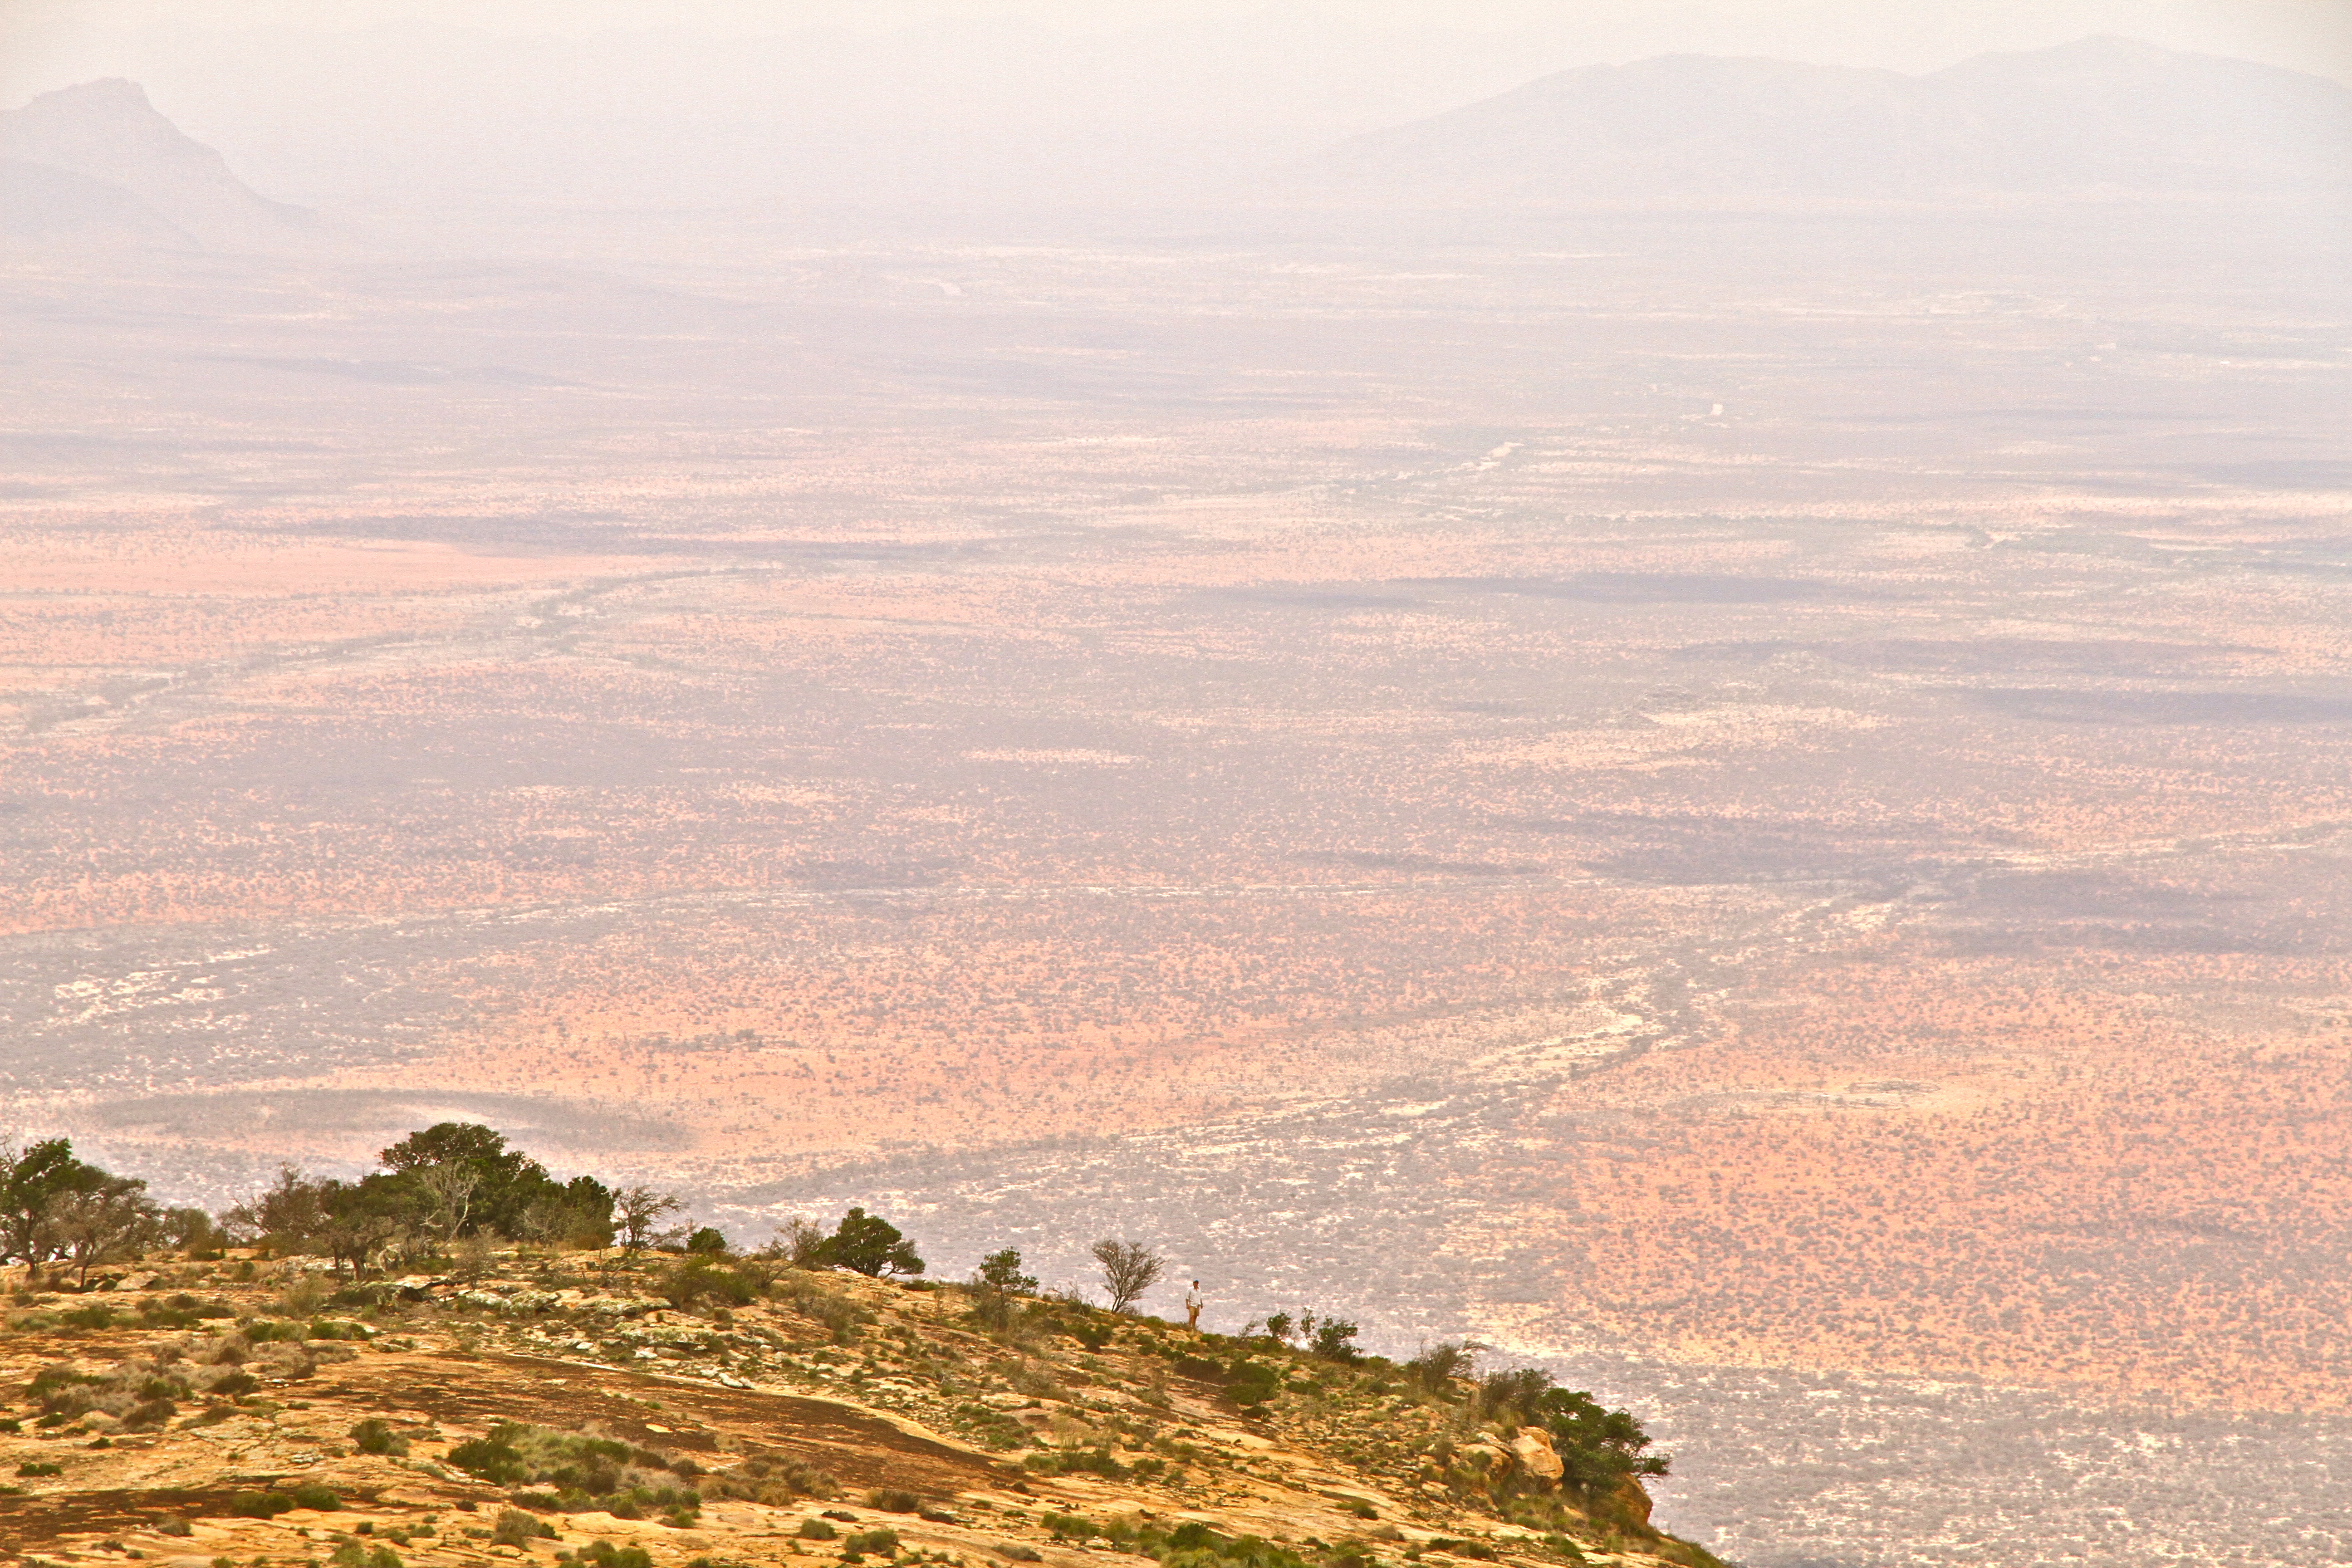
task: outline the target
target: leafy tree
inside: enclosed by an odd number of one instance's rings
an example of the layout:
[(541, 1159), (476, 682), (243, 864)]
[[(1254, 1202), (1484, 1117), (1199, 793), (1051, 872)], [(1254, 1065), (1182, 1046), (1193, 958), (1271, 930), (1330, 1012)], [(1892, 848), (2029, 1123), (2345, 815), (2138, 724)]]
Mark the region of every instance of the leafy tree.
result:
[(1669, 1474), (1669, 1458), (1648, 1452), (1653, 1441), (1630, 1411), (1607, 1409), (1586, 1392), (1559, 1388), (1549, 1374), (1535, 1367), (1492, 1372), (1481, 1378), (1472, 1397), (1475, 1413), (1487, 1422), (1538, 1426), (1549, 1432), (1564, 1466), (1563, 1484), (1592, 1493), (1604, 1492), (1628, 1480)]
[(0, 1263), (19, 1262), (30, 1265), (47, 1262), (64, 1255), (64, 1243), (51, 1224), (58, 1202), (69, 1194), (94, 1194), (117, 1178), (74, 1157), (69, 1140), (60, 1137), (37, 1142), (21, 1149), (0, 1144)]
[(161, 1219), (162, 1239), (173, 1249), (196, 1257), (217, 1255), (226, 1239), (211, 1214), (199, 1207), (176, 1206), (164, 1209)]
[(322, 1254), (362, 1275), (380, 1254), (410, 1237), (426, 1209), (413, 1182), (379, 1173), (355, 1182), (313, 1178), (291, 1164), (282, 1166), (273, 1185), (234, 1207), (226, 1217), (231, 1231), (249, 1237), (275, 1251)]
[(1653, 1441), (1629, 1410), (1605, 1408), (1588, 1393), (1553, 1387), (1542, 1394), (1536, 1413), (1552, 1435), (1566, 1468), (1564, 1481), (1595, 1491), (1626, 1478), (1663, 1477), (1670, 1473), (1670, 1457), (1649, 1452)]
[(274, 1184), (232, 1208), (225, 1217), (231, 1234), (250, 1238), (276, 1251), (308, 1251), (323, 1233), (327, 1219), (326, 1202), (327, 1182), (311, 1178), (291, 1163), (281, 1165)]
[(356, 1274), (364, 1274), (380, 1256), (433, 1230), (433, 1207), (412, 1175), (369, 1174), (354, 1182), (310, 1176), (295, 1166), (279, 1166), (276, 1182), (227, 1211), (228, 1229), (283, 1253), (322, 1253)]
[(825, 1244), (824, 1258), (828, 1262), (872, 1277), (922, 1274), (927, 1267), (899, 1230), (880, 1216), (868, 1215), (861, 1206), (848, 1209)]
[(1022, 1272), (1020, 1252), (1008, 1247), (984, 1257), (973, 1273), (971, 1282), (976, 1300), (974, 1311), (982, 1322), (992, 1328), (1003, 1328), (1010, 1320), (1012, 1296), (1034, 1294), (1038, 1288), (1037, 1278)]
[(321, 1184), (320, 1202), (324, 1216), (313, 1242), (338, 1264), (348, 1266), (354, 1275), (364, 1275), (379, 1254), (394, 1249), (410, 1237), (418, 1212), (414, 1190), (396, 1178), (377, 1173), (352, 1184), (331, 1180)]
[(47, 1201), (43, 1223), (55, 1253), (76, 1267), (78, 1282), (86, 1286), (92, 1268), (132, 1255), (160, 1237), (160, 1208), (146, 1194), (144, 1180), (109, 1176), (97, 1186), (58, 1193)]
[(974, 1283), (984, 1289), (1004, 1294), (1034, 1294), (1038, 1287), (1037, 1278), (1022, 1272), (1022, 1256), (1016, 1249), (1007, 1247), (985, 1257), (974, 1271)]
[(1454, 1381), (1471, 1375), (1478, 1352), (1465, 1342), (1449, 1342), (1428, 1347), (1403, 1364), (1407, 1382), (1424, 1394), (1451, 1394)]
[(0, 1262), (15, 1261), (33, 1265), (59, 1260), (71, 1263), (84, 1285), (92, 1268), (131, 1254), (161, 1237), (160, 1209), (146, 1194), (144, 1181), (115, 1175), (75, 1157), (68, 1140), (56, 1137), (21, 1149), (0, 1144)]
[(1141, 1242), (1107, 1238), (1096, 1242), (1090, 1250), (1102, 1273), (1112, 1312), (1129, 1313), (1150, 1288), (1165, 1275), (1165, 1260), (1158, 1254)]
[(509, 1146), (502, 1133), (478, 1123), (445, 1122), (412, 1134), (379, 1153), (382, 1165), (394, 1175), (412, 1177), (410, 1184), (423, 1197), (427, 1226), (448, 1239), (484, 1228), (510, 1238), (525, 1235), (527, 1216), (533, 1205), (561, 1199), (565, 1191), (537, 1161)]
[(722, 1255), (729, 1251), (727, 1238), (721, 1231), (713, 1226), (702, 1226), (692, 1231), (686, 1240), (685, 1248), (688, 1253), (701, 1255)]
[(523, 1236), (530, 1239), (565, 1244), (575, 1247), (601, 1249), (614, 1245), (616, 1234), (616, 1194), (593, 1177), (581, 1174), (563, 1186), (558, 1194), (546, 1194), (534, 1201), (524, 1216)]
[(1360, 1330), (1357, 1322), (1328, 1316), (1318, 1325), (1311, 1342), (1313, 1352), (1322, 1358), (1344, 1363), (1353, 1363), (1362, 1359), (1362, 1352), (1353, 1343)]

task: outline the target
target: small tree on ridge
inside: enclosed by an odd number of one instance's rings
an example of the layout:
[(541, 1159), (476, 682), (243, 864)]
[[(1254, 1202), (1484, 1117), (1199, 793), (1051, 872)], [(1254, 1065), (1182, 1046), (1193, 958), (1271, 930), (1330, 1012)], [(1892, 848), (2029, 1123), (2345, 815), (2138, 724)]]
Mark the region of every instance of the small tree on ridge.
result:
[(1107, 1238), (1096, 1242), (1090, 1251), (1101, 1269), (1112, 1312), (1129, 1313), (1150, 1288), (1165, 1275), (1165, 1259), (1143, 1243)]
[(625, 1189), (614, 1196), (614, 1218), (622, 1246), (633, 1253), (655, 1243), (662, 1220), (684, 1208), (683, 1201), (674, 1194), (659, 1193), (647, 1186), (640, 1185)]
[(891, 1275), (920, 1275), (927, 1267), (900, 1232), (887, 1220), (854, 1206), (846, 1212), (824, 1248), (827, 1262), (877, 1278)]

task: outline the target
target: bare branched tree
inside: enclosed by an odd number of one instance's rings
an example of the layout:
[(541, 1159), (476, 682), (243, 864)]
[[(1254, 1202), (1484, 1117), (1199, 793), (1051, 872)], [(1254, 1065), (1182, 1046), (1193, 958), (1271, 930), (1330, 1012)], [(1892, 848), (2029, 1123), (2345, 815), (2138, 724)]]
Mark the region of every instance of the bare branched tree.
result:
[(660, 1193), (641, 1184), (622, 1190), (614, 1197), (614, 1218), (622, 1246), (631, 1251), (640, 1250), (656, 1241), (662, 1220), (684, 1208), (683, 1200), (674, 1194)]
[(1128, 1313), (1152, 1285), (1160, 1280), (1165, 1272), (1165, 1259), (1143, 1243), (1104, 1238), (1092, 1246), (1091, 1254), (1101, 1268), (1111, 1311)]
[(481, 1179), (478, 1172), (469, 1164), (449, 1163), (418, 1167), (410, 1176), (425, 1205), (425, 1223), (445, 1243), (454, 1240), (465, 1230)]
[(60, 1194), (51, 1202), (47, 1221), (58, 1253), (76, 1268), (79, 1282), (86, 1287), (92, 1268), (127, 1257), (158, 1238), (160, 1209), (146, 1196), (144, 1181), (114, 1177), (95, 1190)]
[(830, 1234), (810, 1219), (803, 1216), (793, 1218), (781, 1226), (770, 1250), (797, 1267), (808, 1268), (823, 1268), (825, 1263), (824, 1256)]

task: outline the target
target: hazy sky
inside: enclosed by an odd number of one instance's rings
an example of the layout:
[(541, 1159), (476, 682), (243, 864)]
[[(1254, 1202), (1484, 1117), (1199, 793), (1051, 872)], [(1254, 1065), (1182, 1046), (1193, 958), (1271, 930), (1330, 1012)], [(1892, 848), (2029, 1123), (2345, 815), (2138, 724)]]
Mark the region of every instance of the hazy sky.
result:
[(736, 200), (1013, 200), (1023, 192), (1167, 188), (1299, 158), (1344, 135), (1436, 112), (1571, 66), (1673, 52), (1746, 53), (1920, 72), (1990, 49), (2038, 47), (2103, 31), (2352, 79), (2352, 0), (1699, 0), (1640, 4), (1528, 0), (1, 0), (0, 105), (98, 76), (126, 76), (268, 195), (333, 207), (700, 205)]

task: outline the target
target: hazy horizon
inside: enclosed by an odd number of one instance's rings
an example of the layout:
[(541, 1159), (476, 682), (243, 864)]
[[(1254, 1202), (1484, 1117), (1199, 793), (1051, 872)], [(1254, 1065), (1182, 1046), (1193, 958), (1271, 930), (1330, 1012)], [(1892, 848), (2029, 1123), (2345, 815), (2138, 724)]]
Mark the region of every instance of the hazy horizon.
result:
[(481, 1119), (556, 1169), (673, 1188), (740, 1244), (856, 1203), (893, 1215), (945, 1270), (1013, 1241), (1051, 1283), (1102, 1234), (1148, 1238), (1212, 1289), (1211, 1327), (1304, 1305), (1348, 1312), (1383, 1352), (1469, 1335), (1633, 1405), (1679, 1457), (1660, 1517), (1756, 1568), (2165, 1561), (2322, 1568), (2352, 1540), (2352, 5), (2319, 3), (1115, 5), (17, 3), (0, 14), (0, 1134), (56, 1133), (173, 1199), (232, 1202), (287, 1161), (346, 1173), (424, 1121)]
[(0, 105), (99, 77), (137, 80), (164, 113), (272, 198), (351, 212), (474, 208), (902, 206), (968, 210), (992, 204), (1075, 205), (1214, 200), (1236, 177), (1278, 170), (1343, 138), (1454, 109), (1563, 68), (1680, 53), (1743, 55), (1926, 73), (1992, 50), (2022, 50), (2105, 33), (2352, 80), (2352, 7), (2327, 0), (2222, 5), (2207, 0), (2092, 0), (1965, 7), (1717, 1), (1679, 5), (1349, 4), (1115, 5), (902, 4), (895, 5), (707, 4), (672, 8), (649, 26), (641, 6), (380, 4), (246, 5), (233, 25), (190, 18), (177, 6), (20, 0), (7, 19), (14, 47), (0, 56)]

